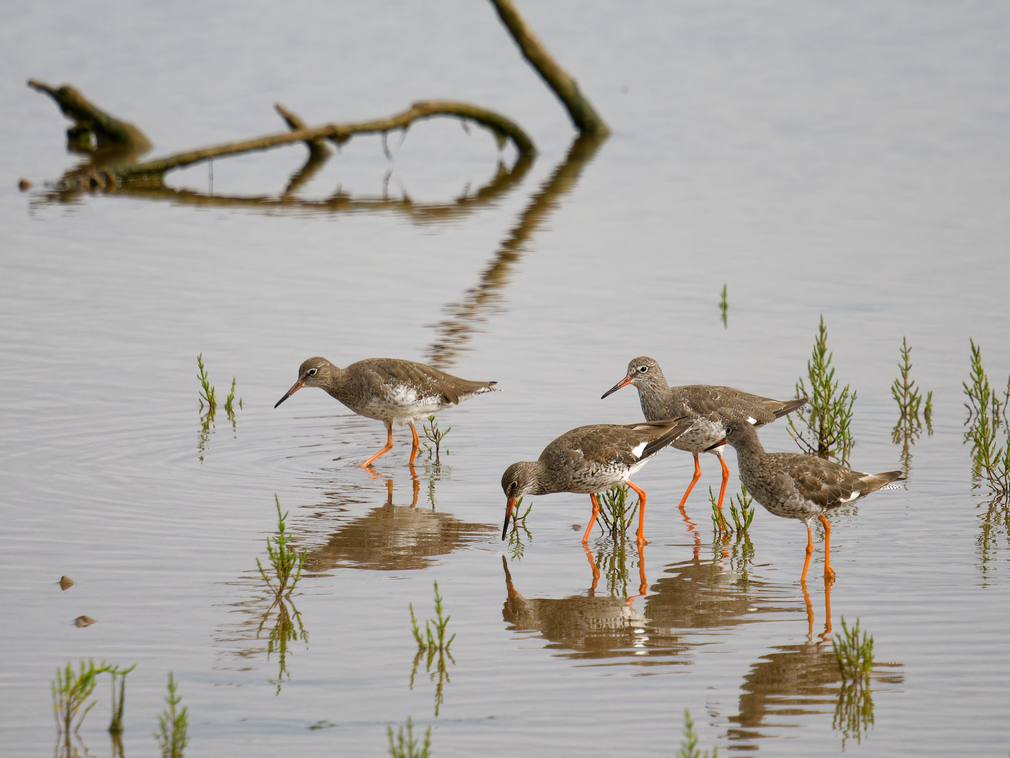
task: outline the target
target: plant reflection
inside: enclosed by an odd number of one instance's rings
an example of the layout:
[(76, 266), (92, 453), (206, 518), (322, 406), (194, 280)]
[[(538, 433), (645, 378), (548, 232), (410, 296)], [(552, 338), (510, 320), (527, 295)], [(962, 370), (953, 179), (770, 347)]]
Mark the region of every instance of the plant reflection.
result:
[[(860, 742), (874, 723), (871, 681), (879, 685), (902, 684), (903, 674), (890, 672), (898, 663), (874, 663), (868, 680), (844, 680), (829, 638), (831, 631), (830, 582), (825, 582), (825, 618), (823, 630), (814, 642), (815, 615), (806, 584), (801, 584), (807, 616), (807, 636), (804, 642), (773, 647), (771, 652), (761, 656), (744, 678), (738, 714), (728, 720), (738, 726), (729, 730), (728, 735), (734, 750), (758, 750), (757, 740), (767, 737), (781, 737), (780, 729), (785, 726), (801, 726), (800, 718), (832, 713), (832, 727), (841, 734), (842, 749), (849, 738)], [(762, 732), (765, 725), (775, 728), (775, 735)]]
[(480, 277), (478, 284), (465, 292), (462, 300), (443, 307), (448, 317), (435, 325), (436, 337), (427, 354), (429, 364), (443, 370), (452, 367), (459, 353), (463, 351), (489, 310), (493, 309), (500, 298), (500, 290), (508, 283), (513, 265), (518, 262), (527, 242), (560, 203), (561, 198), (572, 190), (584, 167), (590, 163), (604, 140), (593, 137), (579, 137), (572, 144), (566, 157), (533, 197), (516, 224), (509, 232)]
[[(412, 691), (420, 660), (426, 656), (426, 670), (431, 681), (436, 681), (434, 717), (438, 717), (441, 705), (444, 701), (444, 685), (451, 682), (448, 673), (447, 664), (449, 660), (455, 665), (455, 661), (449, 649), (456, 634), (446, 639), (446, 629), (450, 616), (443, 615), (442, 600), (435, 581), (435, 602), (436, 618), (428, 619), (425, 624), (425, 635), (421, 634), (411, 603), (410, 609), (413, 635), (418, 645), (418, 649), (414, 659), (410, 680), (410, 687)], [(434, 673), (432, 669), (432, 663), (436, 663)]]
[(306, 557), (306, 551), (299, 552), (290, 548), (290, 535), (285, 531), (287, 514), (280, 511), (279, 499), (275, 496), (278, 515), (278, 534), (267, 540), (269, 561), (274, 573), (272, 578), (257, 558), (257, 566), (264, 582), (273, 596), (273, 601), (264, 613), (256, 633), (256, 639), (260, 638), (264, 628), (270, 622), (267, 649), (267, 658), (277, 652), (279, 664), (279, 673), (275, 682), (278, 695), (285, 677), (290, 678), (286, 663), (289, 642), (301, 640), (308, 644), (308, 633), (303, 624), (301, 616), (290, 596), (301, 576)]

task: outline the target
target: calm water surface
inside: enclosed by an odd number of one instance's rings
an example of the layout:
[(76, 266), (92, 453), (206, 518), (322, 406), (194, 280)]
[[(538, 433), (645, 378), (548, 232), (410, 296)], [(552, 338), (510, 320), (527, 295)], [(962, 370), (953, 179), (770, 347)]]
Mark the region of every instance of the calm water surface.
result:
[[(432, 726), (433, 755), (674, 755), (690, 708), (702, 744), (738, 755), (1005, 755), (1010, 746), (1009, 544), (1004, 530), (982, 538), (983, 493), (972, 488), (961, 383), (969, 378), (969, 339), (979, 344), (994, 387), (1008, 374), (1010, 147), (1008, 9), (998, 2), (943, 5), (681, 3), (520, 5), (530, 24), (579, 80), (615, 132), (603, 146), (573, 145), (569, 122), (483, 3), (246, 5), (226, 11), (192, 3), (72, 6), (41, 2), (10, 10), (0, 31), (3, 156), (0, 189), (0, 383), (3, 530), (0, 534), (0, 741), (5, 756), (38, 756), (54, 748), (50, 685), (56, 667), (83, 657), (138, 667), (128, 676), (124, 755), (150, 755), (170, 671), (191, 718), (189, 756), (384, 755), (387, 725)], [(632, 389), (600, 401), (635, 355), (655, 356), (672, 383), (715, 382), (785, 399), (803, 372), (823, 314), (838, 380), (856, 389), (853, 466), (877, 472), (901, 467), (901, 449), (890, 441), (898, 411), (889, 390), (907, 336), (918, 386), (934, 392), (933, 434), (913, 445), (907, 489), (880, 493), (833, 521), (834, 586), (820, 581), (820, 544), (807, 587), (801, 586), (804, 528), (758, 510), (747, 545), (714, 543), (705, 491), (719, 482), (716, 459), (706, 460), (685, 521), (675, 506), (692, 473), (690, 455), (665, 452), (635, 479), (649, 494), (646, 547), (596, 534), (586, 555), (576, 529), (590, 512), (586, 496), (537, 497), (520, 544), (500, 542), (502, 471), (576, 425), (642, 418)], [(283, 129), (271, 105), (280, 101), (311, 123), (378, 118), (430, 97), (468, 100), (500, 110), (526, 127), (542, 151), (531, 165), (453, 122), (417, 124), (387, 161), (378, 138), (353, 139), (284, 205), (277, 201), (305, 159), (303, 147), (196, 167), (169, 178), (182, 193), (164, 200), (100, 195), (48, 203), (45, 186), (69, 166), (59, 110), (23, 84), (30, 77), (74, 87), (151, 136), (157, 155)], [(305, 358), (319, 353), (341, 366), (372, 355), (434, 361), (466, 378), (497, 380), (501, 389), (438, 417), (450, 430), (440, 467), (421, 455), (412, 479), (404, 429), (372, 473), (356, 467), (384, 443), (384, 428), (309, 390), (272, 409)], [(293, 599), (305, 633), (276, 648), (277, 617), (256, 567), (276, 526), (275, 494), (309, 563)], [(845, 618), (873, 634), (877, 660), (867, 701), (840, 680), (828, 642)], [(436, 580), (455, 636), (444, 673), (415, 664), (409, 605), (422, 620), (432, 616)], [(221, 397), (235, 376), (243, 408), (203, 429), (195, 373), (200, 352)], [(107, 681), (79, 735), (92, 756), (109, 754)], [(781, 422), (762, 432), (767, 449), (795, 449)], [(730, 304), (725, 326), (717, 304), (724, 284)]]

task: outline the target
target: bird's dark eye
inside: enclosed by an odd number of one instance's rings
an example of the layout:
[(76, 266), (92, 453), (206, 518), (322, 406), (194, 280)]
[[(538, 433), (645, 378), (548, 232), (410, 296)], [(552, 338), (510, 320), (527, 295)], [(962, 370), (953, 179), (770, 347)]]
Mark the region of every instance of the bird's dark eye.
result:
[(308, 370), (307, 373), (308, 376), (314, 376), (318, 373), (318, 369), (314, 367)]
[(638, 368), (639, 373), (645, 373), (648, 371), (648, 367), (644, 365), (643, 365)]

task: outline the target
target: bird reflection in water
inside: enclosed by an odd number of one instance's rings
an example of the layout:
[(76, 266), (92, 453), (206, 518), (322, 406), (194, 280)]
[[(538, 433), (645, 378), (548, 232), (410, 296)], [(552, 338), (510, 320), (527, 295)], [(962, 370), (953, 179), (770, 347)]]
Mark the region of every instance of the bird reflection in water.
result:
[[(843, 750), (848, 739), (860, 741), (873, 726), (874, 718), (871, 682), (879, 686), (904, 683), (903, 674), (890, 671), (901, 663), (875, 663), (868, 680), (844, 680), (830, 642), (831, 624), (830, 592), (832, 583), (825, 583), (825, 617), (823, 631), (814, 639), (815, 613), (805, 582), (801, 584), (807, 618), (807, 637), (804, 642), (777, 646), (752, 665), (742, 684), (738, 715), (729, 718), (738, 727), (729, 730), (728, 736), (735, 750), (758, 750), (758, 740), (767, 736), (781, 737), (780, 727), (801, 726), (804, 718), (832, 714), (832, 727), (840, 733)], [(765, 724), (776, 729), (774, 735), (761, 732)]]
[[(687, 648), (676, 635), (656, 634), (648, 625), (646, 617), (636, 610), (632, 601), (638, 596), (627, 598), (620, 595), (596, 595), (601, 565), (608, 569), (608, 585), (615, 587), (626, 583), (628, 579), (610, 578), (609, 567), (624, 560), (611, 549), (601, 549), (598, 560), (588, 548), (586, 552), (592, 573), (592, 583), (586, 594), (559, 599), (542, 598), (528, 599), (516, 591), (506, 557), (502, 557), (507, 593), (502, 613), (510, 631), (537, 632), (549, 641), (547, 648), (560, 651), (559, 656), (578, 660), (601, 659), (624, 659), (616, 662), (643, 665), (689, 663), (678, 658)], [(642, 548), (638, 548), (641, 588), (644, 594), (645, 584)]]
[[(393, 503), (393, 479), (386, 478), (387, 496), (385, 504), (373, 509), (363, 516), (342, 523), (325, 538), (325, 542), (309, 550), (306, 566), (306, 572), (317, 574), (337, 568), (352, 568), (387, 571), (423, 569), (431, 565), (433, 556), (446, 555), (471, 543), (484, 541), (487, 535), (496, 531), (496, 527), (481, 523), (468, 523), (455, 518), (451, 514), (416, 507), (418, 482), (415, 475), (412, 479), (414, 501), (410, 506)], [(344, 505), (348, 494), (334, 493), (328, 496), (327, 511), (333, 504)], [(322, 519), (328, 518), (325, 512), (318, 516)]]

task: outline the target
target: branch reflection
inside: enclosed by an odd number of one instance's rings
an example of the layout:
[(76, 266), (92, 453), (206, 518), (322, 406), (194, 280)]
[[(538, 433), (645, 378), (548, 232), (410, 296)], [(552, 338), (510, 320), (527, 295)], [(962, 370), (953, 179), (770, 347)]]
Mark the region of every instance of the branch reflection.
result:
[[(499, 162), (494, 176), (476, 192), (471, 192), (469, 186), (454, 200), (441, 203), (419, 203), (405, 196), (398, 199), (389, 198), (385, 193), (380, 197), (355, 197), (339, 189), (322, 200), (301, 198), (296, 195), (322, 168), (330, 157), (326, 152), (310, 150), (306, 161), (290, 178), (280, 196), (231, 196), (214, 194), (212, 186), (205, 192), (171, 188), (156, 178), (144, 183), (134, 182), (114, 188), (116, 194), (151, 200), (166, 200), (177, 204), (221, 208), (238, 208), (271, 213), (282, 211), (331, 214), (342, 213), (390, 212), (406, 216), (417, 225), (440, 223), (465, 217), (508, 194), (524, 179), (534, 162), (532, 156), (520, 155), (510, 169), (504, 162)], [(32, 206), (77, 202), (82, 195), (106, 186), (97, 184), (89, 187), (57, 184), (54, 188), (32, 197)], [(109, 159), (105, 154), (96, 153), (86, 162), (71, 170), (68, 174), (100, 176)]]
[(593, 137), (579, 137), (572, 144), (567, 155), (533, 198), (483, 272), (477, 285), (465, 292), (462, 300), (445, 306), (447, 318), (435, 325), (436, 337), (427, 354), (427, 363), (437, 368), (444, 370), (453, 366), (460, 352), (466, 349), (474, 331), (500, 299), (500, 291), (508, 284), (513, 265), (520, 259), (524, 246), (559, 204), (562, 198), (572, 190), (584, 167), (591, 162), (604, 140)]

